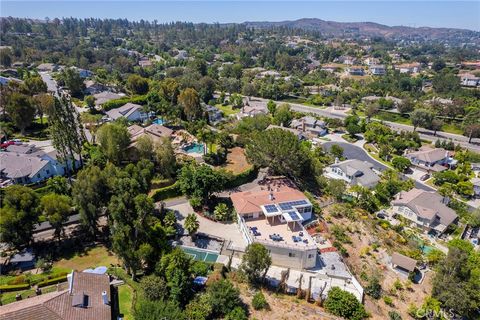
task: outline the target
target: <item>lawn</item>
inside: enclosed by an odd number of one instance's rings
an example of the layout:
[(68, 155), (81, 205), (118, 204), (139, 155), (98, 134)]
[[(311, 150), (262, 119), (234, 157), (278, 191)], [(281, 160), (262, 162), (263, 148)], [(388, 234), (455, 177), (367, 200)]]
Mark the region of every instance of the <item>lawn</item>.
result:
[(86, 251), (81, 253), (77, 253), (72, 257), (62, 259), (54, 263), (54, 267), (60, 268), (72, 270), (72, 269), (81, 271), (90, 268), (94, 268), (100, 266), (107, 266), (118, 264), (119, 262), (118, 258), (105, 247), (103, 246), (96, 246), (98, 247), (90, 248), (86, 249)]
[[(25, 299), (36, 295), (34, 289), (30, 289), (22, 291), (7, 292), (0, 295), (0, 300), (2, 305), (8, 304), (16, 301), (16, 295), (21, 293), (22, 299)], [(57, 284), (50, 286), (42, 288), (42, 293), (48, 293), (53, 292), (57, 290)]]
[(221, 104), (217, 104), (216, 107), (223, 113), (225, 117), (227, 117), (231, 115), (238, 114), (236, 113), (240, 112), (240, 109), (234, 109), (233, 110), (232, 105), (227, 105), (225, 106)]
[(462, 135), (463, 133), (463, 131), (458, 124), (448, 123), (447, 123), (443, 125), (441, 131), (454, 134), (458, 134)]
[(392, 113), (379, 111), (377, 115), (375, 115), (375, 119), (403, 124), (408, 125), (412, 125), (412, 124), (409, 118), (406, 118), (399, 114)]
[(125, 284), (118, 287), (118, 293), (119, 305), (120, 313), (123, 314), (123, 319), (128, 320), (133, 320), (132, 310), (133, 293), (133, 289), (129, 285)]

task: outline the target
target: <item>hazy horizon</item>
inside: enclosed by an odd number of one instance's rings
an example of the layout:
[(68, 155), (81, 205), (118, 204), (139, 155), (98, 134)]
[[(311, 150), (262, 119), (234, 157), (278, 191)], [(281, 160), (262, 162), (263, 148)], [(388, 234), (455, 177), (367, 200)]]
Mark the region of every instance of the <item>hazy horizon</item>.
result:
[(134, 21), (145, 20), (152, 21), (156, 20), (160, 23), (179, 21), (198, 23), (227, 23), (258, 22), (266, 21), (271, 22), (289, 21), (307, 18), (315, 18), (329, 21), (344, 22), (372, 22), (392, 26), (426, 27), (443, 28), (456, 28), (480, 31), (480, 1), (423, 1), (419, 2), (407, 1), (287, 1), (274, 2), (270, 1), (251, 2), (247, 1), (100, 1), (30, 1), (12, 0), (0, 2), (0, 16), (5, 17), (12, 17), (37, 19), (70, 17), (83, 18), (124, 18)]

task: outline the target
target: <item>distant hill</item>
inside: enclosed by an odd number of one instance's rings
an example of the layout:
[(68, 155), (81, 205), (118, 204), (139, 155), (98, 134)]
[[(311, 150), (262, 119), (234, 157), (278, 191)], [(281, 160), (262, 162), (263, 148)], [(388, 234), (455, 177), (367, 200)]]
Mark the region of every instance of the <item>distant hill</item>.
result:
[(313, 18), (305, 18), (293, 21), (271, 22), (243, 22), (246, 26), (257, 28), (283, 27), (321, 32), (324, 36), (333, 36), (337, 37), (346, 36), (367, 36), (372, 37), (379, 36), (387, 38), (418, 38), (436, 40), (457, 38), (457, 40), (463, 39), (480, 38), (480, 32), (463, 29), (422, 27), (416, 28), (404, 26), (389, 26), (371, 22), (339, 22), (329, 21)]

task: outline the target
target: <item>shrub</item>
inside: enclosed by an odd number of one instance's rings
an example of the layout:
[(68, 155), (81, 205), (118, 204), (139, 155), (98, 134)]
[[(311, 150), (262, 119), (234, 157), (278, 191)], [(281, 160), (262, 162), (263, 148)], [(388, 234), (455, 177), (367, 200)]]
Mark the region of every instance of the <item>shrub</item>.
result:
[(365, 288), (365, 292), (368, 296), (369, 295), (375, 299), (379, 299), (381, 296), (382, 288), (377, 277), (372, 277), (369, 282), (368, 284)]
[(327, 311), (335, 315), (340, 316), (346, 319), (352, 319), (358, 320), (363, 319), (369, 317), (363, 306), (352, 293), (347, 292), (342, 290), (338, 287), (333, 287), (328, 293), (327, 299), (325, 301), (324, 306)]
[(158, 276), (154, 275), (150, 275), (141, 279), (140, 284), (146, 298), (151, 301), (155, 301), (162, 300), (166, 297), (167, 293), (165, 289), (166, 285), (164, 279)]
[(64, 276), (56, 277), (57, 278), (47, 279), (42, 281), (37, 284), (37, 285), (39, 288), (55, 284), (67, 281), (67, 277), (65, 274)]
[(268, 307), (268, 303), (264, 295), (261, 291), (258, 291), (254, 296), (252, 301), (252, 305), (255, 310), (259, 310), (264, 309)]
[(210, 270), (212, 270), (212, 264), (210, 263), (205, 262), (201, 261), (195, 261), (192, 266), (191, 269), (194, 275), (197, 276), (207, 276)]
[(388, 296), (384, 296), (383, 301), (384, 299), (385, 304), (387, 304), (389, 306), (393, 306), (393, 300), (392, 298)]
[(248, 320), (245, 310), (240, 307), (236, 307), (226, 315), (225, 320)]
[(24, 284), (28, 283), (27, 277), (24, 275), (18, 275), (13, 279), (7, 282), (8, 285), (13, 285)]
[(155, 190), (152, 196), (151, 196), (154, 201), (156, 202), (170, 198), (176, 197), (181, 195), (181, 191), (177, 183), (172, 184), (172, 185)]
[(388, 316), (389, 314), (389, 319), (392, 320), (402, 320), (402, 319), (401, 315), (397, 312), (392, 310), (393, 311), (389, 311)]
[(23, 283), (25, 284), (6, 285), (1, 285), (0, 288), (0, 293), (7, 292), (17, 291), (21, 290), (25, 290), (30, 288), (30, 285), (27, 283)]

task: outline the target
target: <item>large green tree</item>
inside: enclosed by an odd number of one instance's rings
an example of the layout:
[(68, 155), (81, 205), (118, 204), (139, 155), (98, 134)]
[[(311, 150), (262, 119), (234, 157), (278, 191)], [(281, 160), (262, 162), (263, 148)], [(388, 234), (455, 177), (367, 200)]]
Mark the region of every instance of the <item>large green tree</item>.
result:
[(85, 90), (85, 85), (83, 80), (80, 75), (80, 74), (77, 69), (71, 68), (65, 68), (60, 74), (60, 79), (64, 84), (70, 91), (71, 95), (77, 97), (82, 95), (84, 88)]
[(266, 247), (259, 243), (251, 243), (247, 248), (242, 258), (240, 269), (245, 275), (251, 284), (259, 283), (262, 277), (268, 270), (272, 262), (270, 255)]
[(126, 83), (126, 87), (128, 91), (132, 94), (136, 94), (140, 95), (145, 94), (148, 92), (149, 89), (148, 80), (138, 75), (133, 74), (129, 76)]
[(196, 90), (192, 88), (187, 88), (181, 92), (178, 97), (178, 104), (181, 106), (186, 117), (190, 121), (199, 119), (203, 116), (203, 111), (200, 104), (200, 99), (198, 94)]
[(327, 299), (325, 300), (324, 305), (325, 309), (329, 312), (337, 316), (339, 316), (348, 320), (360, 320), (369, 317), (363, 306), (352, 293), (347, 292), (342, 290), (338, 287), (332, 287), (328, 293)]
[(64, 224), (68, 219), (69, 215), (72, 211), (71, 202), (69, 196), (52, 193), (46, 195), (41, 198), (40, 202), (43, 213), (47, 220), (54, 229), (54, 234), (57, 239), (60, 240), (62, 233)]
[(28, 187), (17, 185), (4, 188), (4, 194), (1, 198), (0, 221), (0, 241), (8, 244), (18, 249), (31, 243), (34, 227), (39, 218), (38, 213), (38, 197), (34, 191)]
[(30, 98), (26, 95), (17, 92), (13, 92), (9, 97), (8, 101), (5, 108), (7, 114), (12, 120), (16, 127), (20, 129), (22, 135), (25, 135), (26, 128), (30, 126), (34, 118), (36, 110)]
[(183, 193), (190, 197), (199, 199), (203, 202), (206, 202), (214, 192), (222, 191), (227, 181), (225, 173), (214, 170), (209, 165), (202, 165), (188, 164), (183, 167), (178, 178), (178, 184)]
[(125, 157), (125, 152), (130, 143), (130, 136), (125, 125), (118, 123), (108, 123), (100, 127), (97, 133), (97, 138), (100, 145), (102, 151), (108, 160), (118, 165)]

